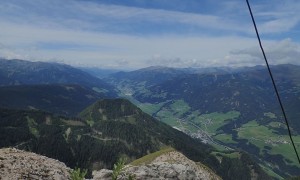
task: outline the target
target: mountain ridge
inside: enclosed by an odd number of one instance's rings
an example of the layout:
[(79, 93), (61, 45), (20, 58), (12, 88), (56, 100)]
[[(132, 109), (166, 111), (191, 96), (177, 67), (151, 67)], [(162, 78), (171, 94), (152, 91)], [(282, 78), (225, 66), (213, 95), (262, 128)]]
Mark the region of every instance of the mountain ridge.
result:
[(40, 84), (38, 85), (26, 85), (4, 86), (0, 87), (0, 107), (4, 108), (25, 109), (38, 109), (55, 113), (63, 115), (72, 116), (76, 116), (80, 112), (87, 106), (93, 103), (99, 99), (105, 98), (104, 95), (95, 91), (80, 85), (76, 84)]
[(0, 80), (0, 86), (18, 85), (43, 84), (77, 84), (88, 87), (105, 95), (109, 97), (116, 97), (116, 93), (113, 87), (105, 82), (85, 72), (68, 65), (64, 64), (44, 62), (34, 62), (23, 60), (11, 59), (13, 60), (0, 59), (0, 77), (2, 77)]

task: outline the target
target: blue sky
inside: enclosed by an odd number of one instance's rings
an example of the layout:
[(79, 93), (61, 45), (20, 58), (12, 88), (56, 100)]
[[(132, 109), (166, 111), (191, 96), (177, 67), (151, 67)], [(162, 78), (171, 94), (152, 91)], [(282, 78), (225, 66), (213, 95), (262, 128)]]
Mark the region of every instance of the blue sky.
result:
[[(146, 0), (27, 0), (0, 0), (0, 56), (9, 59), (16, 58), (37, 61), (52, 61), (65, 63), (78, 66), (96, 66), (104, 68), (111, 68), (132, 69), (155, 65), (160, 65), (174, 67), (243, 66), (249, 66), (263, 63), (245, 0), (243, 0)], [(272, 64), (290, 63), (299, 64), (300, 50), (300, 1), (294, 0), (250, 0), (267, 55)]]

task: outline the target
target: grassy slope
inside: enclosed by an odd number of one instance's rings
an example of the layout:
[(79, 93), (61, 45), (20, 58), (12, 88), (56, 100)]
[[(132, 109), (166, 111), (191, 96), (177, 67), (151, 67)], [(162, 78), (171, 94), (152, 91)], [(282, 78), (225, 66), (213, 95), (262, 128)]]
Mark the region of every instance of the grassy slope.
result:
[(175, 151), (175, 149), (171, 147), (167, 146), (165, 147), (164, 147), (160, 150), (137, 159), (130, 163), (130, 165), (137, 166), (145, 164), (149, 164), (150, 163), (157, 157), (163, 154), (170, 152)]

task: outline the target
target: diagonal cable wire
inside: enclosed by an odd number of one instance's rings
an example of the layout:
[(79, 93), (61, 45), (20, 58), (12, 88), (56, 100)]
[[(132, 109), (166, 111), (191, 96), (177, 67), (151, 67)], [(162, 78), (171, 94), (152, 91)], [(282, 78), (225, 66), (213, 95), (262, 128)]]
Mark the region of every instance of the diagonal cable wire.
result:
[(285, 121), (288, 131), (289, 137), (291, 141), (296, 155), (299, 163), (300, 165), (300, 159), (295, 145), (293, 140), (290, 128), (288, 121), (283, 104), (282, 103), (280, 96), (278, 92), (277, 85), (276, 87), (275, 81), (272, 74), (268, 61), (263, 48), (259, 34), (257, 28), (255, 20), (252, 12), (251, 7), (248, 0), (246, 0), (248, 6), (249, 12), (251, 16), (252, 20), (256, 33), (260, 48), (262, 52), (265, 62), (267, 66), (268, 71), (271, 78), (274, 89), (276, 93), (277, 98), (281, 108), (282, 113), (284, 117)]

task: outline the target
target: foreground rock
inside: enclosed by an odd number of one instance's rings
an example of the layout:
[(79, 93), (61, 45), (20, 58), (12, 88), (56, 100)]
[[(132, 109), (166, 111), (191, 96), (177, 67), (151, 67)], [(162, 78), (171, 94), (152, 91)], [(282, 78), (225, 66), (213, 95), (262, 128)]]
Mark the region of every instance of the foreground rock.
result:
[[(125, 166), (122, 172), (118, 177), (118, 179), (122, 180), (128, 179), (128, 175), (134, 176), (136, 180), (152, 179), (153, 180), (163, 180), (167, 179), (178, 180), (195, 180), (195, 179), (199, 180), (203, 179), (207, 180), (210, 179), (217, 180), (221, 178), (215, 174), (209, 169), (203, 165), (199, 163), (199, 164), (192, 161), (186, 157), (182, 154), (176, 151), (172, 151), (161, 155), (157, 157), (149, 163), (136, 166), (129, 165)], [(103, 170), (93, 172), (93, 176), (95, 180), (110, 180), (112, 177), (112, 170), (101, 169)]]
[[(221, 179), (208, 168), (201, 164), (190, 160), (182, 154), (174, 150), (172, 150), (156, 156), (152, 159), (146, 158), (146, 162), (142, 159), (141, 163), (136, 164), (136, 166), (130, 165), (125, 166), (118, 177), (119, 180), (128, 180), (129, 175), (137, 180), (151, 179), (152, 180), (163, 180), (167, 179), (178, 180), (195, 180), (208, 179), (217, 180)], [(53, 180), (66, 180), (70, 179), (70, 171), (72, 170), (63, 163), (53, 159), (33, 153), (11, 148), (0, 149), (0, 180), (34, 179)], [(98, 180), (112, 180), (112, 170), (103, 169), (102, 170), (93, 172), (93, 179)]]
[(0, 150), (0, 179), (5, 180), (29, 179), (58, 180), (65, 180), (70, 179), (70, 169), (63, 163), (53, 159), (33, 153), (27, 152), (12, 148), (5, 148)]

